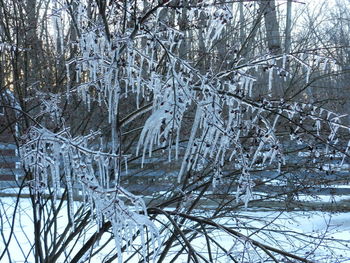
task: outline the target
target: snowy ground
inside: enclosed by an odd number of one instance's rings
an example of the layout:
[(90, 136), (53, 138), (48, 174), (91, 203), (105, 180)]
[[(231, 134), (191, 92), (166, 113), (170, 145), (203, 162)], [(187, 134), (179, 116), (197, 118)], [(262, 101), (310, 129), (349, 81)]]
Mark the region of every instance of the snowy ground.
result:
[[(336, 262), (350, 262), (350, 251), (347, 247), (350, 242), (350, 213), (295, 212), (279, 212), (249, 211), (249, 209), (235, 214), (231, 217), (217, 219), (217, 223), (232, 227), (243, 234), (249, 236), (253, 239), (265, 243), (283, 250), (292, 251), (298, 247), (297, 253), (312, 259), (317, 256), (319, 262), (331, 263)], [(14, 233), (9, 248), (11, 255), (11, 261), (7, 256), (0, 262), (34, 262), (31, 251), (33, 239), (33, 231), (32, 210), (30, 200), (26, 198), (21, 198), (19, 204), (15, 219), (15, 224)], [(242, 241), (238, 242), (219, 230), (217, 233), (213, 233), (213, 237), (227, 249), (228, 253), (243, 258), (242, 262), (262, 262), (252, 245), (247, 241)], [(14, 208), (16, 199), (12, 197), (2, 197), (0, 200), (1, 222), (1, 233), (3, 238), (0, 243), (0, 253), (4, 250), (4, 239), (7, 240), (12, 223), (12, 212)], [(191, 245), (203, 253), (204, 257), (207, 253), (207, 249), (204, 237), (200, 236), (192, 241)], [(59, 215), (57, 230), (61, 232), (67, 223), (67, 215), (63, 213)], [(112, 250), (113, 242), (110, 242), (110, 245), (101, 251), (100, 255), (97, 255), (94, 262), (101, 262), (107, 253)], [(81, 237), (80, 242), (84, 242), (97, 228), (92, 227)], [(218, 253), (217, 258), (213, 262), (229, 262), (226, 256)], [(187, 262), (187, 256), (185, 252), (176, 262)], [(340, 261), (330, 261), (329, 255), (338, 255)], [(174, 247), (173, 252), (168, 254), (174, 256), (178, 247)], [(63, 258), (58, 262), (64, 262), (65, 258)], [(246, 255), (241, 256), (244, 250)], [(132, 260), (130, 262), (137, 262)]]

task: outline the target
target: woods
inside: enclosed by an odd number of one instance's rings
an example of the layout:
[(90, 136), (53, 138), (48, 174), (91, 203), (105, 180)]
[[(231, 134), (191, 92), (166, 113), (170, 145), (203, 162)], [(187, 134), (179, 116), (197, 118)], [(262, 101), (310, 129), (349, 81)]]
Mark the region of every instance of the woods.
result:
[[(347, 0), (331, 5), (324, 2), (316, 9), (298, 1), (262, 0), (258, 1), (144, 0), (121, 1), (105, 0), (36, 0), (16, 1), (0, 0), (0, 113), (3, 117), (0, 133), (10, 135), (1, 143), (13, 145), (20, 160), (12, 171), (14, 185), (2, 188), (0, 261), (49, 262), (193, 262), (346, 262), (349, 256), (345, 253), (348, 240), (328, 237), (332, 232), (330, 220), (324, 233), (305, 233), (289, 224), (295, 218), (314, 217), (313, 210), (324, 212), (348, 210), (348, 205), (338, 206), (336, 202), (318, 202), (322, 195), (339, 196), (339, 185), (348, 184), (349, 130), (348, 104), (349, 36)], [(3, 157), (4, 163), (11, 159)]]

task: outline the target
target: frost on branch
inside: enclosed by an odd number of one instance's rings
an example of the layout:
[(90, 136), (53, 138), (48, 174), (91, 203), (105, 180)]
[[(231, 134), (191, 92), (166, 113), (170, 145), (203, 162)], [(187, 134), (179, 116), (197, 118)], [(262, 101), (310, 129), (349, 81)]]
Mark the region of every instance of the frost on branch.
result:
[[(127, 0), (125, 8), (133, 8), (138, 20), (134, 20), (132, 13), (124, 12), (124, 19), (111, 14), (119, 13), (123, 10), (120, 5), (112, 4), (108, 6), (103, 18), (91, 16), (91, 12), (101, 12), (97, 4), (77, 0), (74, 14), (79, 35), (78, 40), (70, 45), (78, 50), (67, 63), (67, 74), (74, 87), (68, 93), (76, 93), (84, 100), (88, 107), (94, 102), (107, 108), (111, 125), (113, 146), (117, 144), (114, 130), (121, 103), (131, 96), (134, 100), (136, 110), (144, 106), (147, 101), (151, 106), (147, 109), (150, 113), (145, 121), (136, 146), (136, 154), (142, 154), (142, 166), (147, 156), (151, 156), (153, 151), (158, 148), (167, 148), (169, 161), (182, 156), (181, 167), (177, 178), (180, 182), (190, 169), (199, 170), (206, 164), (212, 164), (216, 167), (227, 166), (232, 169), (241, 171), (238, 192), (244, 203), (251, 197), (252, 180), (249, 173), (255, 169), (263, 169), (268, 166), (279, 172), (285, 162), (282, 143), (276, 134), (279, 128), (278, 122), (290, 120), (294, 130), (289, 137), (297, 143), (303, 143), (311, 136), (302, 129), (302, 124), (315, 125), (319, 137), (321, 125), (328, 124), (332, 132), (327, 140), (334, 140), (337, 125), (335, 121), (328, 123), (317, 108), (313, 108), (314, 115), (303, 116), (303, 106), (277, 100), (257, 99), (254, 84), (258, 70), (268, 71), (268, 92), (272, 92), (275, 73), (284, 80), (288, 80), (287, 64), (295, 63), (301, 65), (306, 73), (306, 82), (310, 81), (313, 68), (320, 66), (326, 69), (330, 61), (316, 54), (286, 54), (278, 56), (268, 54), (249, 60), (238, 57), (227, 68), (215, 70), (208, 69), (204, 71), (198, 68), (196, 63), (182, 59), (178, 50), (184, 40), (185, 33), (172, 24), (176, 21), (181, 21), (183, 13), (175, 11), (168, 15), (172, 1), (166, 2), (154, 9), (155, 5), (148, 3), (150, 7), (143, 11), (141, 1), (135, 1), (140, 4), (131, 6)], [(194, 8), (186, 9), (186, 18), (189, 25), (201, 16), (207, 18), (201, 31), (204, 45), (210, 51), (222, 35), (227, 21), (231, 19), (230, 10), (224, 5), (211, 5), (215, 1), (207, 1)], [(190, 117), (193, 121), (191, 127), (183, 127), (184, 117)], [(181, 149), (181, 140), (187, 141), (186, 149)], [(188, 137), (182, 135), (186, 129), (191, 131)], [(295, 118), (304, 119), (295, 121)], [(190, 113), (196, 111), (194, 116)]]
[(72, 138), (67, 129), (59, 133), (53, 133), (44, 128), (38, 128), (32, 127), (25, 137), (26, 142), (20, 149), (20, 153), (25, 169), (32, 174), (31, 185), (36, 192), (40, 192), (52, 186), (54, 192), (54, 199), (61, 197), (61, 187), (66, 187), (68, 191), (69, 217), (74, 227), (74, 189), (81, 191), (83, 200), (88, 203), (93, 215), (100, 227), (106, 220), (111, 222), (119, 257), (119, 262), (122, 262), (122, 258), (121, 247), (126, 246), (132, 246), (133, 236), (138, 231), (144, 235), (144, 228), (147, 227), (153, 238), (151, 239), (158, 239), (158, 233), (154, 225), (148, 218), (145, 204), (141, 198), (130, 193), (119, 185), (109, 188), (110, 174), (114, 172), (110, 168), (112, 164), (118, 156), (91, 149), (90, 144), (100, 133), (96, 132), (85, 136), (80, 136)]

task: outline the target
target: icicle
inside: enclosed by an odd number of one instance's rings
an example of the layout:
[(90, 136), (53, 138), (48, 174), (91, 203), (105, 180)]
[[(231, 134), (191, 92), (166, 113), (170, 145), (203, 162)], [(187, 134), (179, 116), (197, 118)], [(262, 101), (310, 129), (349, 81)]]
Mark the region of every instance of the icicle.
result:
[(317, 136), (320, 136), (321, 124), (320, 120), (318, 118), (316, 121), (316, 128)]
[(244, 87), (244, 95), (249, 95), (250, 97), (250, 89), (249, 91), (250, 83), (250, 79), (246, 78), (245, 80)]
[(323, 71), (326, 71), (327, 69), (328, 63), (328, 59), (325, 59), (323, 63), (324, 63), (323, 67)]
[(181, 125), (181, 121), (177, 130), (176, 140), (175, 145), (175, 160), (178, 160), (179, 152), (179, 145), (180, 135)]
[[(265, 144), (263, 140), (259, 143), (259, 144), (258, 148), (255, 151), (255, 153), (251, 161), (250, 167), (252, 167), (254, 165), (257, 158), (260, 153), (262, 148), (264, 145)], [(264, 160), (263, 163), (264, 165)]]
[(254, 96), (252, 94), (253, 88), (254, 80), (250, 80), (249, 83), (249, 97), (250, 97)]
[(287, 55), (285, 54), (283, 54), (283, 58), (282, 67), (284, 69), (286, 69), (286, 67)]
[(269, 74), (268, 87), (268, 91), (270, 92), (270, 96), (271, 94), (273, 82), (273, 67), (272, 67), (270, 68), (269, 69)]
[(309, 83), (309, 81), (311, 73), (311, 67), (307, 67), (306, 84), (307, 83)]

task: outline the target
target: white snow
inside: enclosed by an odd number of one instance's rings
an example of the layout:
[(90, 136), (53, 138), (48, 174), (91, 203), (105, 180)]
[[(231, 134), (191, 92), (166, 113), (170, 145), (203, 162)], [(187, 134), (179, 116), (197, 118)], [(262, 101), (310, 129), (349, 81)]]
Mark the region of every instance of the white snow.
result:
[[(346, 246), (350, 241), (350, 213), (295, 212), (272, 212), (252, 211), (247, 210), (236, 212), (229, 217), (219, 218), (214, 222), (230, 227), (255, 240), (283, 250), (291, 251), (295, 248), (301, 248), (296, 254), (306, 256), (308, 252), (312, 260), (314, 250), (316, 256), (324, 255), (324, 259), (316, 262), (332, 262), (327, 259), (330, 254), (343, 256), (344, 262), (350, 259), (350, 252)], [(33, 227), (31, 201), (27, 198), (21, 198), (15, 220), (14, 235), (9, 246), (11, 253), (11, 263), (34, 262), (31, 250), (31, 244), (33, 244)], [(251, 260), (255, 260), (259, 257), (248, 240), (234, 239), (224, 231), (217, 229), (212, 234), (213, 238), (238, 258), (243, 258), (243, 250), (250, 254)], [(6, 238), (9, 234), (11, 217), (14, 206), (15, 198), (9, 197), (1, 197), (0, 202), (2, 220), (1, 229)], [(205, 238), (201, 234), (194, 240), (190, 244), (199, 251), (203, 256), (207, 256), (207, 247)], [(115, 248), (115, 242), (111, 242), (91, 260), (99, 262)], [(77, 246), (73, 251), (72, 256), (83, 245), (84, 241), (95, 231), (95, 227), (87, 227), (80, 238)], [(65, 209), (62, 209), (57, 219), (57, 232), (63, 231), (68, 221)], [(215, 244), (212, 251), (217, 258), (216, 262), (229, 262), (227, 256), (221, 253), (215, 255)], [(110, 234), (105, 234), (98, 244), (102, 245), (108, 240)], [(186, 261), (188, 253), (184, 252), (176, 262)], [(172, 248), (169, 255), (173, 255), (179, 250), (178, 246)], [(135, 247), (140, 247), (141, 238), (134, 241)], [(0, 242), (0, 251), (4, 250), (4, 242)], [(65, 258), (64, 254), (57, 262), (64, 262)], [(166, 222), (166, 218), (162, 215), (159, 220)], [(6, 263), (10, 261), (5, 257), (2, 262)], [(131, 247), (128, 253), (124, 253), (125, 257), (131, 253)], [(80, 202), (75, 202), (75, 207), (79, 206)], [(53, 241), (48, 237), (48, 244)], [(136, 258), (131, 262), (139, 262)], [(162, 227), (157, 222), (157, 227)], [(69, 251), (70, 247), (65, 250)]]

